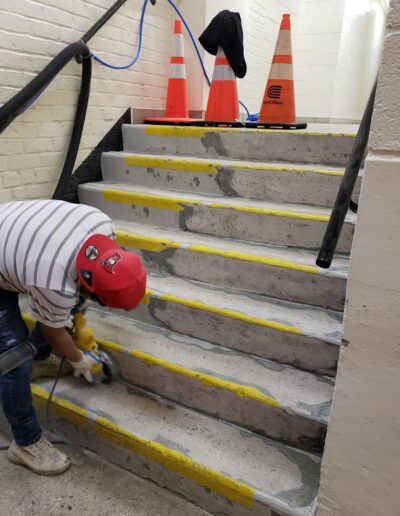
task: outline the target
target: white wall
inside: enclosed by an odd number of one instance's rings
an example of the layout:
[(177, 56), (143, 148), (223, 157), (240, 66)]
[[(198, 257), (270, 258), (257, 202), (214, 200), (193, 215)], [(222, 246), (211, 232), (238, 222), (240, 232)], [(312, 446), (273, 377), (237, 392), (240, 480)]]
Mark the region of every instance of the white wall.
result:
[(343, 22), (341, 41), (336, 73), (332, 110), (332, 116), (344, 119), (357, 119), (364, 110), (379, 67), (385, 28), (386, 6), (379, 0), (346, 0)]
[[(244, 30), (245, 54), (248, 66), (246, 78), (238, 80), (239, 95), (253, 113), (259, 111), (272, 59), (282, 14), (286, 12), (291, 13), (296, 105), (298, 118), (313, 121), (360, 121), (380, 59), (382, 35), (384, 31), (384, 0), (271, 0), (267, 2), (263, 0), (200, 0), (180, 0), (180, 5), (185, 8), (191, 25), (200, 26), (196, 33), (201, 33), (201, 23), (207, 24), (220, 10), (229, 9), (240, 13)], [(205, 59), (208, 72), (212, 76), (214, 58), (206, 53)], [(208, 90), (203, 80), (203, 106), (207, 103)]]
[(336, 70), (339, 55), (345, 0), (301, 0), (300, 15), (293, 42), (295, 87), (297, 106), (297, 116), (301, 118), (318, 118), (328, 120), (332, 115), (332, 109), (334, 93)]
[[(72, 124), (80, 81), (80, 66), (72, 61), (36, 103), (0, 136), (0, 202), (8, 200), (51, 196), (60, 173)], [(111, 4), (110, 0), (0, 0), (0, 105), (9, 99), (54, 57), (66, 45), (79, 39)], [(135, 68), (127, 71), (112, 71), (93, 63), (92, 92), (77, 165), (83, 160), (129, 106), (164, 109), (173, 18), (172, 11), (165, 2), (159, 1), (155, 9), (149, 4), (145, 26), (142, 58)], [(141, 0), (131, 0), (122, 8), (90, 43), (90, 47), (115, 64), (127, 63), (134, 52)]]
[[(313, 0), (180, 0), (176, 0), (188, 21), (196, 39), (214, 15), (225, 8), (240, 12), (243, 22), (248, 75), (238, 82), (240, 96), (252, 112), (258, 112), (269, 71), (282, 14), (288, 11), (292, 16), (295, 86), (298, 117), (310, 119), (360, 118), (371, 78), (378, 62), (378, 45), (371, 42), (379, 36), (379, 19), (368, 14), (363, 17), (352, 15), (351, 21), (341, 24), (342, 17), (356, 0)], [(73, 119), (80, 79), (80, 66), (72, 61), (31, 109), (0, 136), (0, 201), (30, 197), (43, 197), (51, 195), (62, 166)], [(110, 0), (0, 0), (0, 103), (4, 103), (36, 74), (66, 45), (77, 40), (110, 5)], [(165, 0), (159, 0), (154, 8), (149, 3), (145, 24), (142, 58), (133, 69), (126, 71), (111, 71), (94, 63), (92, 93), (77, 165), (81, 162), (128, 107), (164, 109), (174, 13)], [(135, 50), (137, 29), (142, 0), (130, 0), (107, 24), (90, 43), (91, 48), (116, 64), (128, 62)], [(186, 35), (185, 39), (189, 82), (189, 105), (193, 110), (206, 106), (208, 91), (197, 58)], [(369, 4), (377, 11), (380, 0), (357, 0), (358, 4)], [(209, 76), (213, 74), (214, 58), (206, 55)], [(358, 70), (349, 86), (347, 81), (358, 64)], [(342, 27), (349, 27), (352, 32), (342, 35)], [(375, 27), (374, 38), (368, 31), (371, 26)], [(352, 37), (356, 29), (361, 37)]]
[[(263, 0), (205, 0), (206, 9), (205, 14), (206, 26), (212, 18), (222, 10), (227, 9), (240, 13), (244, 32), (244, 38), (245, 56), (248, 70), (245, 78), (238, 80), (239, 97), (247, 106), (251, 113), (255, 113), (259, 111), (265, 87), (267, 80), (282, 17), (283, 13), (292, 13), (292, 25), (295, 27), (298, 21), (299, 4), (298, 0), (272, 0), (267, 3)], [(206, 66), (209, 76), (212, 76), (215, 58), (206, 53)], [(204, 105), (207, 105), (208, 88), (204, 87)], [(181, 0), (183, 4), (192, 0)]]
[(398, 272), (400, 204), (400, 128), (398, 121), (400, 115), (399, 90), (400, 58), (400, 0), (392, 0), (393, 9), (389, 18), (382, 67), (380, 72), (365, 173), (362, 185), (357, 223), (351, 256), (346, 305), (343, 344), (341, 350), (334, 398), (323, 461), (318, 516), (398, 516), (400, 505), (400, 448), (399, 444), (400, 428), (399, 394), (400, 390), (400, 276)]

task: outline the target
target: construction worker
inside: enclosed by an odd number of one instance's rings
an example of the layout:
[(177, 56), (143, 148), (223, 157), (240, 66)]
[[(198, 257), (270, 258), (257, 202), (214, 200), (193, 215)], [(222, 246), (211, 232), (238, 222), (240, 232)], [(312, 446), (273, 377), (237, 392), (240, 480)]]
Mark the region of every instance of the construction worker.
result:
[[(80, 351), (65, 327), (76, 304), (79, 296), (95, 300), (105, 306), (130, 310), (137, 306), (145, 294), (146, 272), (137, 256), (120, 248), (113, 239), (115, 235), (113, 224), (109, 217), (93, 207), (54, 200), (17, 201), (0, 205), (0, 362), (2, 353), (8, 352), (28, 339), (28, 330), (22, 318), (18, 303), (18, 294), (25, 294), (33, 317), (39, 322), (41, 334), (57, 353), (67, 359), (77, 375), (81, 375), (89, 380), (95, 361), (91, 356)], [(33, 359), (29, 359), (0, 377), (0, 388), (3, 409), (12, 431), (13, 439), (8, 451), (8, 457), (11, 462), (22, 465), (39, 474), (56, 476), (70, 467), (70, 459), (55, 447), (44, 437), (33, 407), (30, 383)]]

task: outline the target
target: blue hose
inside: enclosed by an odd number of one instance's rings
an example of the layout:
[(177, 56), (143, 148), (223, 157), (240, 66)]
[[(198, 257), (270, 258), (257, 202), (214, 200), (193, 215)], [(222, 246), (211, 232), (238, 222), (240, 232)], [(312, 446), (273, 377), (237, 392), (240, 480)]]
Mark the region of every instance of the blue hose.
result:
[(135, 56), (129, 64), (120, 66), (108, 63), (92, 52), (91, 53), (93, 59), (106, 67), (116, 70), (122, 70), (127, 69), (133, 66), (139, 59), (142, 48), (143, 27), (144, 23), (144, 18), (148, 2), (148, 0), (144, 0), (141, 13), (139, 28), (139, 36), (138, 47)]
[[(111, 64), (102, 59), (93, 52), (91, 54), (94, 60), (106, 67), (116, 70), (122, 70), (127, 69), (135, 65), (139, 58), (142, 50), (143, 31), (144, 19), (147, 6), (149, 0), (144, 0), (142, 8), (139, 26), (139, 39), (136, 53), (132, 60), (129, 64), (120, 66)], [(182, 21), (192, 42), (194, 48), (198, 57), (206, 81), (209, 87), (211, 83), (209, 78), (197, 44), (193, 35), (185, 19), (177, 7), (172, 0), (166, 0), (171, 6)], [(251, 115), (248, 109), (244, 103), (240, 101), (240, 104), (245, 110), (247, 114), (247, 120), (254, 119), (255, 115)]]

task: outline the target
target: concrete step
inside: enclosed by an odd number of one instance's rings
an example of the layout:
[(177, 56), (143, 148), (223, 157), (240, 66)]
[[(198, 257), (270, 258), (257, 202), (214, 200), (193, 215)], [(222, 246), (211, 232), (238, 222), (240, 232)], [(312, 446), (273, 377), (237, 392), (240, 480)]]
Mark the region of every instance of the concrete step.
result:
[[(119, 183), (101, 182), (80, 185), (79, 190), (80, 202), (95, 206), (108, 214), (111, 218), (200, 233), (268, 244), (315, 249), (320, 247), (324, 233), (330, 214), (330, 209), (299, 205), (278, 204), (234, 198), (216, 197), (161, 190)], [(337, 247), (337, 252), (350, 253), (356, 217), (349, 211)]]
[(244, 160), (269, 161), (277, 161), (345, 166), (353, 145), (357, 127), (352, 126), (337, 128), (333, 126), (322, 126), (310, 124), (307, 130), (291, 131), (254, 129), (214, 128), (143, 125), (123, 125), (123, 131), (124, 151), (129, 152), (137, 152), (149, 154), (160, 154), (203, 157), (208, 158), (223, 158)]
[(319, 308), (276, 300), (259, 295), (240, 293), (170, 276), (165, 277), (148, 274), (148, 294), (139, 308), (130, 313), (120, 312), (121, 314), (146, 323), (160, 325), (173, 331), (264, 358), (280, 363), (286, 364), (319, 374), (333, 376), (336, 369), (342, 330), (342, 313)]
[[(329, 207), (333, 206), (344, 172), (344, 168), (288, 163), (264, 163), (253, 161), (239, 161), (223, 159), (210, 159), (117, 152), (102, 153), (102, 171), (104, 180), (145, 186), (158, 189), (167, 189), (197, 193), (239, 197), (283, 203), (293, 203)], [(358, 179), (355, 195), (359, 194), (360, 179)]]
[[(60, 380), (50, 408), (51, 424), (74, 442), (78, 443), (99, 454), (110, 461), (182, 495), (213, 513), (221, 513), (233, 516), (271, 516), (275, 514), (286, 516), (311, 516), (314, 512), (318, 487), (320, 459), (313, 455), (286, 446), (223, 422), (202, 415), (164, 400), (116, 383), (110, 386), (98, 385), (94, 387), (72, 378)], [(44, 382), (32, 386), (34, 402), (41, 418), (45, 422), (45, 410), (52, 382)]]
[(322, 452), (333, 390), (332, 380), (203, 341), (179, 335), (158, 327), (142, 324), (111, 313), (106, 314), (101, 310), (90, 310), (87, 321), (95, 330), (98, 343), (114, 356), (120, 365), (123, 378), (131, 384), (140, 386), (172, 400), (269, 437), (304, 450), (316, 452)]
[(115, 224), (117, 229), (117, 240), (120, 245), (138, 251), (149, 269), (185, 278), (192, 279), (219, 286), (232, 288), (248, 292), (259, 293), (284, 300), (341, 310), (344, 304), (348, 263), (348, 257), (337, 257), (330, 269), (321, 269), (315, 265), (316, 253), (303, 251), (292, 248), (251, 244), (240, 241), (126, 222), (116, 220)]
[[(0, 433), (0, 468), (2, 513), (14, 516), (39, 516), (43, 515), (64, 516), (176, 516), (180, 515), (195, 516), (211, 516), (209, 513), (171, 492), (156, 485), (152, 481), (143, 479), (101, 458), (96, 454), (83, 451), (80, 447), (67, 444), (55, 445), (71, 458), (72, 467), (62, 475), (51, 478), (32, 474), (28, 469), (13, 464), (8, 461), (6, 449), (11, 441), (11, 436)], [(55, 436), (47, 435), (51, 442), (59, 443), (60, 439)], [(5, 423), (0, 414), (0, 424)]]

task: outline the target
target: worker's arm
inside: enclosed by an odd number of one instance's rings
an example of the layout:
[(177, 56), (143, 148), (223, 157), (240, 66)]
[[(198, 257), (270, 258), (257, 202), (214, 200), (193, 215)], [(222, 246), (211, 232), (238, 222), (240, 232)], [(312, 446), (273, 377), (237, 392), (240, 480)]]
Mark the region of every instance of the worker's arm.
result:
[(72, 362), (79, 362), (82, 358), (82, 354), (77, 347), (73, 339), (64, 327), (58, 328), (51, 327), (41, 323), (41, 327), (42, 335), (46, 340), (53, 348), (57, 353), (63, 356)]

